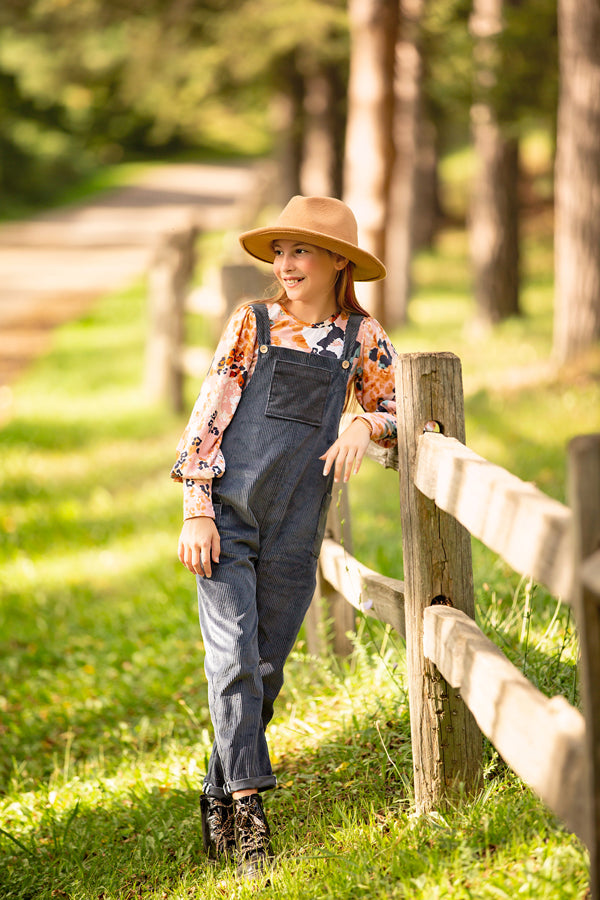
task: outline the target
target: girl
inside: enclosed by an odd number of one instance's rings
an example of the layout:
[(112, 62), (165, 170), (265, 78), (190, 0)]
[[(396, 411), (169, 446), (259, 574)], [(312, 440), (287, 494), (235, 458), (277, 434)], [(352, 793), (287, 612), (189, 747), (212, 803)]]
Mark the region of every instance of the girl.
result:
[[(316, 569), (333, 482), (345, 481), (358, 469), (371, 438), (386, 446), (395, 440), (394, 351), (382, 327), (357, 304), (353, 282), (384, 279), (385, 267), (375, 256), (359, 248), (354, 214), (343, 202), (330, 198), (295, 196), (273, 225), (241, 234), (240, 243), (251, 256), (272, 263), (280, 292), (270, 301), (244, 305), (230, 318), (180, 444), (171, 477), (184, 483), (184, 521), (178, 549), (179, 560), (196, 576), (210, 708), (215, 738), (201, 797), (202, 838), (210, 858), (236, 854), (239, 875), (254, 876), (265, 867), (271, 854), (269, 830), (260, 793), (276, 785), (264, 733), (283, 682), (283, 669), (315, 590)], [(338, 437), (339, 420), (352, 390), (362, 410)]]

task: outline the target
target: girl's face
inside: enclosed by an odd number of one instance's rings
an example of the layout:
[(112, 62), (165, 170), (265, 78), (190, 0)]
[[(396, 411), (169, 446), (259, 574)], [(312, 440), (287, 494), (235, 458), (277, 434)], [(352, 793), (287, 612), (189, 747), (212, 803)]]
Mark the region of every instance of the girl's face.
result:
[(345, 258), (311, 244), (289, 240), (276, 240), (273, 244), (275, 255), (273, 266), (275, 276), (284, 289), (291, 304), (299, 308), (304, 305), (317, 311), (330, 306), (333, 313), (336, 309), (335, 292), (334, 287), (338, 273), (348, 263)]

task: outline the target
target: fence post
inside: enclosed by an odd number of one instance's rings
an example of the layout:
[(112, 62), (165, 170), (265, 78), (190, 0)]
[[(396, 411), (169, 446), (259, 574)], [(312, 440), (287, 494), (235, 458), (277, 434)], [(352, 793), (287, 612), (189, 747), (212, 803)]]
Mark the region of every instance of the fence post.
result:
[[(321, 576), (320, 562), (317, 569), (317, 583), (315, 593), (305, 619), (305, 627), (308, 652), (316, 656), (325, 656), (328, 650), (327, 637), (327, 628), (328, 620), (332, 619), (332, 649), (337, 656), (348, 656), (354, 647), (347, 633), (354, 630), (356, 613), (354, 607)], [(344, 484), (339, 487), (334, 486), (331, 504), (328, 515), (325, 536), (343, 545), (347, 553), (353, 554), (348, 486)]]
[(437, 422), (444, 434), (465, 442), (464, 406), (460, 360), (450, 353), (400, 355), (396, 378), (396, 391), (398, 407), (398, 449), (400, 480), (400, 502), (404, 563), (407, 665), (416, 806), (418, 812), (424, 812), (440, 804), (444, 796), (462, 786), (468, 793), (476, 786), (481, 772), (482, 738), (474, 719), (458, 694), (423, 655), (423, 610), (434, 602), (445, 602), (474, 618), (474, 600), (470, 535), (454, 518), (440, 510), (413, 485), (417, 441), (429, 421)]
[(582, 695), (586, 726), (586, 744), (588, 764), (588, 837), (586, 841), (590, 855), (591, 896), (596, 900), (600, 897), (600, 595), (585, 584), (579, 575), (582, 562), (600, 549), (600, 434), (578, 436), (571, 441), (568, 448), (568, 494), (573, 516), (573, 530), (575, 565), (573, 601), (580, 646), (580, 668)]
[(146, 355), (146, 376), (145, 381), (147, 394), (153, 401), (166, 402), (178, 413), (183, 409), (183, 374), (181, 359), (184, 341), (184, 311), (186, 294), (195, 264), (195, 247), (197, 230), (193, 225), (162, 234), (156, 246), (149, 273), (149, 331)]
[(273, 276), (262, 271), (254, 264), (232, 264), (224, 264), (221, 268), (221, 289), (225, 304), (225, 317), (228, 318), (239, 304), (245, 300), (254, 300), (263, 298), (268, 288), (273, 285), (274, 280)]

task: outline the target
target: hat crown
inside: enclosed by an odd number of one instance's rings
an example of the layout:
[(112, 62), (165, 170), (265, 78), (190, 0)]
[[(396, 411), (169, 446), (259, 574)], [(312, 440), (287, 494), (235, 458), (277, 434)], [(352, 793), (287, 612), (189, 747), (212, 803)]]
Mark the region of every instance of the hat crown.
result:
[(274, 224), (250, 230), (240, 235), (239, 240), (243, 248), (253, 257), (272, 264), (276, 255), (272, 244), (278, 240), (291, 240), (317, 246), (348, 259), (353, 265), (353, 275), (355, 281), (372, 281), (384, 278), (386, 274), (385, 266), (375, 255), (359, 247), (357, 222), (351, 209), (343, 202), (335, 198), (296, 195), (289, 201)]
[(278, 218), (274, 228), (280, 227), (284, 229), (298, 229), (323, 235), (352, 244), (358, 245), (358, 234), (357, 223), (351, 209), (344, 203), (338, 199), (327, 197), (306, 197), (299, 195), (292, 197)]

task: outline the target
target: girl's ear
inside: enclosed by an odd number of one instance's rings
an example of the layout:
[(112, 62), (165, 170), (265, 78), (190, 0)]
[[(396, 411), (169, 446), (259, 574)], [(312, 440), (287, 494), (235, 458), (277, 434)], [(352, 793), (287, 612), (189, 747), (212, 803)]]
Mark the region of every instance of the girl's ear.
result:
[(339, 254), (334, 254), (334, 265), (336, 269), (342, 271), (348, 263), (348, 259), (344, 257)]

